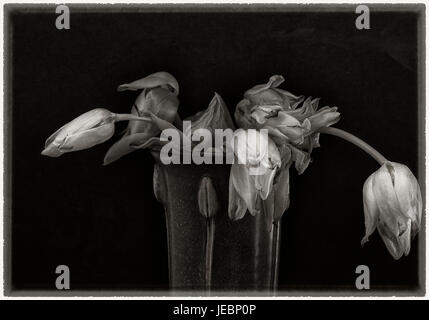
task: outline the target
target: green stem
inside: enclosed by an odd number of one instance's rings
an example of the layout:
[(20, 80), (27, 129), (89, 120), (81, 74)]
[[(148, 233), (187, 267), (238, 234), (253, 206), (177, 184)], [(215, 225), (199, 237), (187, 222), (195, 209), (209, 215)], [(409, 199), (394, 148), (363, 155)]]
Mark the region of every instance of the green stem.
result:
[(325, 127), (318, 130), (320, 133), (328, 134), (339, 137), (355, 145), (370, 155), (381, 165), (389, 161), (375, 149), (365, 142), (357, 137), (343, 130), (337, 128), (331, 127)]

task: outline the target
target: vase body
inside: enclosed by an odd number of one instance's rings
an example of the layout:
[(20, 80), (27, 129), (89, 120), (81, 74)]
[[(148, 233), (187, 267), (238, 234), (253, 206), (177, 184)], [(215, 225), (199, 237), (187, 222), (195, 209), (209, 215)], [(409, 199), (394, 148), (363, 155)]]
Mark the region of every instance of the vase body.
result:
[[(277, 225), (269, 232), (262, 215), (251, 216), (248, 211), (243, 219), (236, 221), (230, 220), (228, 216), (228, 185), (230, 170), (230, 165), (164, 165), (159, 163), (155, 166), (158, 178), (158, 187), (163, 194), (162, 201), (165, 208), (168, 242), (170, 290), (205, 290), (209, 287), (213, 290), (224, 290), (228, 291), (241, 290), (272, 290), (276, 287), (278, 258), (278, 239), (280, 231)], [(200, 182), (203, 177), (210, 177), (214, 183), (219, 206), (219, 210), (214, 217), (215, 228), (212, 255), (211, 271), (207, 270), (206, 264), (207, 254), (207, 220), (200, 212), (198, 201), (198, 191)], [(207, 282), (207, 272), (211, 272), (209, 285)]]

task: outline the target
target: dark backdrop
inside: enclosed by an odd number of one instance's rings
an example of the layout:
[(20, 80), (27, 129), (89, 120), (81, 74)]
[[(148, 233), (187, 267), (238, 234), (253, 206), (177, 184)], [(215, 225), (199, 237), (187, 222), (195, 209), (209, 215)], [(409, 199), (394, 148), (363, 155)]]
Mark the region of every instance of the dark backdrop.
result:
[[(136, 7), (94, 8), (71, 7), (71, 30), (55, 29), (55, 6), (41, 10), (8, 8), (10, 82), (9, 86), (9, 131), (11, 158), (7, 174), (11, 174), (11, 276), (14, 289), (54, 289), (55, 267), (62, 263), (70, 266), (73, 289), (164, 289), (168, 287), (166, 232), (163, 209), (156, 201), (152, 189), (153, 160), (148, 152), (138, 151), (105, 168), (101, 165), (105, 153), (124, 127), (120, 125), (112, 141), (87, 150), (52, 159), (40, 155), (45, 139), (63, 124), (89, 109), (102, 106), (116, 112), (128, 112), (136, 96), (135, 92), (116, 92), (116, 86), (164, 69), (173, 74), (180, 83), (180, 115), (184, 117), (206, 108), (216, 90), (223, 98), (232, 112), (246, 89), (266, 81), (272, 74), (283, 74), (287, 80), (283, 87), (297, 94), (322, 98), (322, 105), (338, 105), (343, 117), (338, 126), (359, 136), (377, 148), (388, 158), (408, 165), (415, 174), (424, 174), (418, 171), (418, 120), (417, 32), (419, 12), (411, 10), (383, 12), (371, 10), (371, 30), (356, 30), (353, 5), (338, 11), (285, 7), (281, 10), (262, 7), (190, 11), (164, 9), (152, 11)], [(281, 289), (354, 289), (355, 267), (362, 264), (370, 266), (372, 288), (416, 289), (418, 284), (418, 240), (413, 241), (410, 255), (396, 262), (390, 256), (378, 234), (374, 234), (364, 248), (359, 245), (364, 233), (362, 190), (364, 180), (379, 167), (375, 161), (351, 145), (334, 137), (322, 136), (322, 147), (313, 152), (313, 162), (301, 177), (291, 170), (291, 206), (283, 220), (283, 228), (279, 285)]]

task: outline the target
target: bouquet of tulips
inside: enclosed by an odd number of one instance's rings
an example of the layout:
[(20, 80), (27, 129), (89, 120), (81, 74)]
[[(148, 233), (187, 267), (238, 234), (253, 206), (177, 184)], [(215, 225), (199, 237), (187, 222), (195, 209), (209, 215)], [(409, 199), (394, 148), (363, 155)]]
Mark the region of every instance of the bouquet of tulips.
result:
[[(279, 220), (289, 205), (289, 171), (292, 164), (300, 175), (309, 165), (313, 148), (319, 147), (320, 133), (335, 135), (352, 143), (368, 153), (380, 164), (380, 168), (367, 179), (363, 187), (363, 196), (365, 223), (365, 235), (362, 240), (362, 245), (367, 242), (370, 235), (377, 229), (391, 255), (396, 259), (409, 253), (411, 240), (418, 232), (421, 224), (422, 204), (421, 192), (417, 180), (407, 166), (389, 161), (373, 148), (352, 134), (331, 126), (339, 121), (340, 115), (336, 107), (319, 107), (320, 99), (295, 95), (278, 87), (285, 81), (281, 75), (273, 75), (266, 84), (257, 85), (245, 92), (244, 97), (236, 106), (234, 116), (237, 129), (221, 96), (216, 94), (206, 109), (183, 121), (178, 114), (179, 85), (175, 78), (167, 72), (157, 72), (139, 80), (118, 86), (118, 91), (130, 90), (139, 92), (129, 114), (115, 114), (106, 109), (94, 109), (83, 114), (60, 128), (47, 139), (42, 154), (46, 156), (57, 157), (65, 153), (86, 149), (106, 141), (114, 135), (116, 121), (128, 121), (128, 125), (122, 137), (111, 146), (104, 159), (104, 166), (138, 149), (150, 149), (155, 156), (169, 142), (162, 138), (163, 130), (173, 130), (179, 135), (182, 142), (179, 152), (192, 152), (199, 148), (190, 137), (196, 130), (203, 128), (213, 132), (219, 129), (233, 129), (233, 137), (225, 143), (232, 147), (234, 159), (230, 171), (228, 215), (233, 220), (241, 220), (248, 211), (252, 215), (263, 214), (269, 231)], [(210, 180), (204, 189), (206, 194), (199, 195), (200, 202), (209, 208), (217, 205), (206, 205), (216, 197), (210, 197)], [(185, 120), (192, 122), (192, 129), (183, 126)], [(214, 154), (226, 151), (212, 148)], [(209, 217), (210, 209), (204, 213)]]

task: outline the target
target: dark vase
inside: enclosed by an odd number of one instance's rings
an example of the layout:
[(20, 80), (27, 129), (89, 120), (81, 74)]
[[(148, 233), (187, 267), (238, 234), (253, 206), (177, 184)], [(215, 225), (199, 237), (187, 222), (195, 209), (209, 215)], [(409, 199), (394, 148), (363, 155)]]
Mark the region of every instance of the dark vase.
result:
[[(228, 216), (228, 185), (230, 170), (230, 165), (165, 165), (158, 162), (155, 166), (154, 179), (154, 188), (157, 198), (165, 206), (166, 221), (168, 238), (169, 272), (170, 289), (174, 290), (225, 291), (273, 291), (277, 284), (278, 255), (279, 249), (280, 223), (275, 224), (271, 231), (268, 231), (262, 215), (251, 216), (248, 212), (243, 219), (236, 221), (230, 220)], [(201, 212), (198, 197), (200, 182), (204, 177), (209, 177), (213, 184), (217, 196), (218, 209), (212, 220), (206, 218)]]

